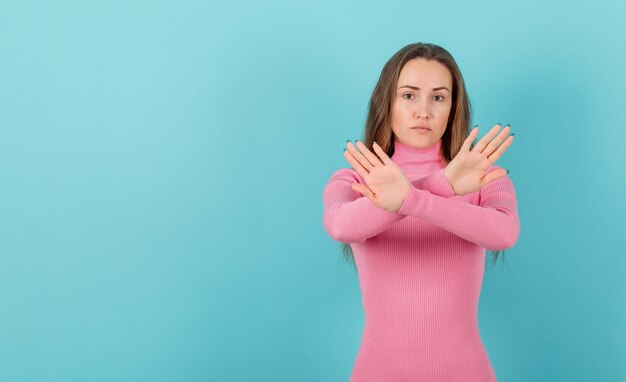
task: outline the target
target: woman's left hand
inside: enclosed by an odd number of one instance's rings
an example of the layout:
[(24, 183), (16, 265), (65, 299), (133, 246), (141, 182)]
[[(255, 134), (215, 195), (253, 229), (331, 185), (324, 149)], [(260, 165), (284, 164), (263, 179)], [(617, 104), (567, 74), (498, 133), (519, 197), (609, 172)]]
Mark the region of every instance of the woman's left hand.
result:
[(369, 199), (373, 204), (390, 212), (397, 212), (400, 208), (409, 190), (411, 184), (402, 171), (400, 167), (391, 160), (378, 144), (374, 143), (373, 148), (378, 156), (373, 153), (360, 141), (356, 141), (357, 148), (350, 142), (347, 143), (347, 150), (344, 150), (344, 156), (357, 173), (365, 180), (367, 186), (357, 183), (352, 183), (351, 188), (360, 193)]

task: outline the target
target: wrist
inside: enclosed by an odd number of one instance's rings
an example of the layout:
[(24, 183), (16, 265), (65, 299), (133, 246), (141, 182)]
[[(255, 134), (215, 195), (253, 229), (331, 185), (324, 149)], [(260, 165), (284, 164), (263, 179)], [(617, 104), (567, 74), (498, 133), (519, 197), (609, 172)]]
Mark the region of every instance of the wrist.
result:
[(454, 191), (455, 195), (457, 195), (457, 193), (455, 189), (454, 188), (454, 180), (452, 174), (451, 176), (448, 170), (448, 167), (446, 167), (443, 172), (444, 177), (447, 181), (453, 191)]
[(401, 192), (402, 197), (400, 198), (400, 202), (398, 206), (392, 211), (391, 212), (397, 213), (402, 207), (408, 195), (411, 185), (412, 184), (408, 184), (408, 185), (402, 193)]

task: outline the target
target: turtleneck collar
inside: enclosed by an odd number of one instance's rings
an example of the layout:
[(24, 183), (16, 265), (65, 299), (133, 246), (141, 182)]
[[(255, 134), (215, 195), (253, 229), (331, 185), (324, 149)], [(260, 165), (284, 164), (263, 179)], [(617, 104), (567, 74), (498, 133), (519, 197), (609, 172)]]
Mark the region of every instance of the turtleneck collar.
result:
[(435, 144), (427, 148), (417, 148), (394, 140), (394, 152), (391, 158), (397, 165), (401, 167), (407, 176), (412, 181), (415, 176), (427, 175), (445, 167), (445, 165), (439, 154), (442, 142), (440, 138)]

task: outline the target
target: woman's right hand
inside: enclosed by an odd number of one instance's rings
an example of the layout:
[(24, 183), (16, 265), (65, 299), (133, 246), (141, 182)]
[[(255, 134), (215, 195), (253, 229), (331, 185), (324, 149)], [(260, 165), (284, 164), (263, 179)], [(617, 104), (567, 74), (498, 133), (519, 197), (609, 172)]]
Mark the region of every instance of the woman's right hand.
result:
[(500, 132), (494, 140), (493, 138), (501, 128), (498, 123), (470, 150), (471, 144), (479, 132), (476, 126), (467, 137), (461, 149), (444, 170), (444, 174), (451, 185), (456, 195), (465, 195), (478, 190), (488, 183), (499, 178), (507, 175), (507, 171), (501, 168), (485, 173), (501, 156), (512, 143), (514, 135), (507, 136), (510, 129), (509, 125), (505, 126)]

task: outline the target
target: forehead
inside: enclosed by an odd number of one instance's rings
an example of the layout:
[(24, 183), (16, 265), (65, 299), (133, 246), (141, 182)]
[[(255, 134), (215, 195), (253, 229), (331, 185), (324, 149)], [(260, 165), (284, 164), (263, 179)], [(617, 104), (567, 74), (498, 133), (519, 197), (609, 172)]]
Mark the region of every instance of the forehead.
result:
[(452, 77), (447, 67), (435, 60), (427, 60), (419, 58), (408, 61), (401, 70), (398, 80), (398, 86), (409, 85), (420, 87), (421, 89), (425, 88), (429, 90), (436, 87), (443, 86), (447, 86), (450, 90), (452, 86)]

